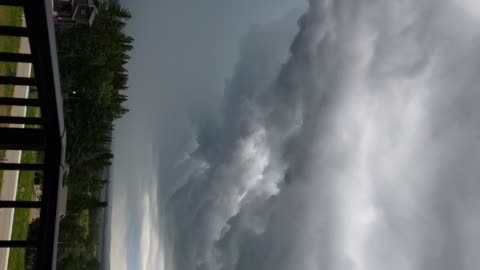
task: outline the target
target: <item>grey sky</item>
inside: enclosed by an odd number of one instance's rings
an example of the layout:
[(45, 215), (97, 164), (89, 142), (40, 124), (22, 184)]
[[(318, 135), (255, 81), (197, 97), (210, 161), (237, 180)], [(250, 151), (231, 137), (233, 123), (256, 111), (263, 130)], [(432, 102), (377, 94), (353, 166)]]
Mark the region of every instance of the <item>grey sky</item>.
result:
[(474, 253), (480, 249), (479, 180), (480, 128), (478, 103), (480, 99), (479, 82), (480, 5), (474, 1), (446, 0), (409, 0), (395, 1), (373, 0), (311, 0), (308, 7), (302, 0), (267, 1), (174, 0), (170, 1), (126, 1), (134, 16), (128, 30), (137, 39), (130, 64), (129, 114), (117, 124), (114, 148), (111, 269), (285, 270), (298, 269), (364, 270), (479, 269), (480, 258)]

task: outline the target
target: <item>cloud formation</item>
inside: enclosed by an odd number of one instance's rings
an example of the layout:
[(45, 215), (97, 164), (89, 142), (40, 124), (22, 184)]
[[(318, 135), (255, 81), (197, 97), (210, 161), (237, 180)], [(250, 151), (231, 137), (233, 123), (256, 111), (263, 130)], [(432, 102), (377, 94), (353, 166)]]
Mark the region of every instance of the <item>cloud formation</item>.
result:
[(289, 14), (290, 19), (284, 19), (285, 26), (276, 30), (285, 33), (290, 39), (277, 40), (284, 49), (282, 55), (285, 60), (288, 45), (296, 30), (295, 20), (305, 8), (304, 0), (250, 0), (240, 1), (206, 0), (201, 2), (188, 0), (144, 1), (125, 1), (124, 5), (132, 11), (133, 17), (128, 26), (128, 32), (135, 37), (135, 47), (128, 67), (130, 77), (128, 95), (129, 114), (117, 123), (113, 147), (115, 158), (112, 170), (112, 202), (110, 244), (107, 251), (110, 255), (111, 269), (172, 269), (165, 258), (171, 250), (163, 244), (170, 241), (171, 235), (163, 233), (165, 219), (160, 197), (157, 191), (167, 194), (180, 184), (182, 172), (178, 164), (185, 156), (185, 142), (191, 142), (193, 115), (198, 115), (199, 120), (207, 119), (218, 106), (224, 92), (225, 78), (230, 77), (238, 55), (239, 41), (252, 25), (261, 25)]
[[(154, 178), (158, 183), (156, 202), (157, 218), (151, 223), (162, 247), (155, 246), (156, 258), (161, 254), (161, 269), (234, 270), (280, 270), (303, 269), (348, 270), (426, 270), (479, 269), (480, 259), (475, 253), (480, 249), (480, 180), (480, 152), (479, 91), (480, 53), (480, 22), (476, 16), (479, 6), (475, 1), (439, 0), (407, 0), (395, 1), (373, 0), (310, 0), (308, 11), (298, 19), (298, 30), (285, 30), (292, 15), (271, 23), (254, 26), (241, 44), (239, 60), (221, 98), (221, 105), (204, 114), (184, 115), (172, 126), (180, 130), (169, 138), (169, 145), (152, 149), (155, 163), (159, 166)], [(152, 258), (142, 269), (156, 269)], [(284, 57), (289, 45), (290, 56)], [(166, 129), (159, 127), (158, 136)]]
[(468, 16), (469, 7), (457, 1), (385, 1), (365, 0), (312, 1), (309, 11), (298, 20), (299, 32), (290, 48), (291, 57), (284, 62), (275, 44), (275, 27), (256, 27), (246, 37), (234, 75), (226, 89), (222, 108), (215, 119), (196, 120), (191, 148), (175, 168), (184, 173), (171, 181), (177, 184), (166, 192), (160, 186), (166, 222), (165, 231), (170, 237), (172, 269), (333, 269), (478, 269), (480, 262), (474, 251), (480, 249), (480, 216), (475, 210), (480, 206), (477, 194), (480, 189), (479, 174), (480, 149), (477, 145), (480, 129), (475, 116), (479, 115), (478, 64), (479, 33), (477, 21)]

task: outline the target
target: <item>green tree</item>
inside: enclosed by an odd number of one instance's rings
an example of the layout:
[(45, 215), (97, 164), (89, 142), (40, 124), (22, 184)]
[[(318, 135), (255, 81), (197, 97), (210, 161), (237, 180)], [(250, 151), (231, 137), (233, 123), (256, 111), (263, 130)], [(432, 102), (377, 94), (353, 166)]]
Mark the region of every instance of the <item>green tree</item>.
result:
[(68, 205), (70, 211), (75, 212), (80, 212), (78, 211), (89, 209), (89, 210), (97, 208), (104, 208), (108, 206), (108, 202), (104, 201), (101, 201), (87, 194), (77, 194), (74, 199)]
[(113, 157), (110, 148), (115, 120), (122, 117), (128, 110), (125, 105), (127, 97), (123, 91), (127, 89), (128, 75), (125, 66), (130, 58), (129, 54), (133, 47), (133, 39), (124, 33), (124, 29), (131, 15), (128, 10), (115, 3), (111, 4), (101, 3), (99, 7), (99, 13), (91, 27), (78, 25), (57, 36), (61, 80), (64, 99), (64, 111), (67, 134), (67, 161), (70, 166), (68, 178), (69, 191), (67, 215), (61, 222), (59, 240), (58, 269), (98, 269), (99, 265), (93, 255), (95, 240), (95, 230), (85, 228), (85, 224), (80, 223), (82, 210), (88, 210), (91, 224), (96, 221), (94, 217), (99, 207), (106, 207), (108, 203), (97, 199), (99, 191), (106, 183), (104, 176), (105, 168), (109, 166)]

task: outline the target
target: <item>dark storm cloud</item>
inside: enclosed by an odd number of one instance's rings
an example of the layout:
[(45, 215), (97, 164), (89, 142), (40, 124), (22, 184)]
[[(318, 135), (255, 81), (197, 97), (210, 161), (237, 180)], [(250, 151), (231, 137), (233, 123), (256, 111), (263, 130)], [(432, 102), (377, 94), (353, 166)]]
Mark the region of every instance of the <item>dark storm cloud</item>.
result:
[(161, 269), (237, 270), (256, 269), (329, 269), (334, 270), (479, 269), (480, 261), (474, 252), (480, 248), (480, 215), (474, 211), (480, 207), (479, 180), (480, 147), (476, 143), (480, 137), (478, 78), (480, 38), (479, 21), (470, 16), (480, 10), (474, 2), (449, 1), (311, 0), (309, 11), (298, 19), (288, 16), (273, 23), (254, 26), (240, 44), (240, 57), (223, 92), (206, 94), (199, 99), (221, 105), (206, 110), (202, 104), (185, 114), (185, 107), (173, 108), (170, 114), (155, 115), (158, 125), (152, 136), (161, 142), (152, 147), (153, 167), (157, 168), (154, 181), (158, 181), (157, 220), (150, 221), (157, 230), (161, 245), (156, 258), (149, 258), (148, 270), (156, 265)]

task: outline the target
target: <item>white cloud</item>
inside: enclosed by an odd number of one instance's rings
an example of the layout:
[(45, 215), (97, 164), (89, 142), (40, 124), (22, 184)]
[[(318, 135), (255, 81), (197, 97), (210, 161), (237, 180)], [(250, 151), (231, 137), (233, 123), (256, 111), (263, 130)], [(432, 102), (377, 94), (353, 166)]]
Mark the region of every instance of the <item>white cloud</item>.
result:
[[(156, 194), (143, 197), (143, 203), (141, 208), (143, 211), (143, 218), (142, 225), (140, 229), (140, 236), (141, 242), (140, 246), (141, 262), (141, 269), (145, 270), (152, 269), (164, 270), (165, 268), (162, 248), (158, 225), (158, 209), (157, 205)], [(157, 185), (152, 183), (151, 190), (156, 191)]]
[(110, 265), (111, 269), (126, 270), (127, 268), (127, 248), (125, 244), (126, 242), (127, 228), (126, 224), (127, 224), (126, 220), (128, 217), (124, 211), (122, 210), (126, 208), (126, 202), (121, 200), (116, 200), (116, 204), (112, 208), (111, 213), (112, 217), (115, 217), (110, 232), (112, 236), (110, 239), (110, 258), (114, 258), (114, 260), (111, 260)]
[(453, 6), (458, 8), (467, 16), (471, 19), (474, 20), (478, 21), (480, 17), (480, 4), (478, 1), (472, 0), (453, 0), (452, 2)]
[[(164, 264), (162, 240), (160, 235), (161, 229), (159, 222), (157, 192), (158, 186), (155, 175), (140, 181), (134, 181), (125, 186), (114, 186), (114, 192), (118, 195), (112, 201), (112, 214), (113, 219), (111, 227), (111, 240), (110, 247), (111, 269), (137, 269), (141, 270), (150, 269), (156, 269), (161, 270), (165, 269)], [(132, 198), (137, 196), (139, 200), (138, 204)], [(122, 188), (127, 188), (121, 192)], [(143, 194), (140, 196), (135, 193)]]
[[(478, 134), (478, 126), (463, 117), (464, 123), (456, 123), (456, 130), (444, 126), (443, 132), (454, 135), (439, 136), (437, 125), (442, 125), (460, 110), (452, 105), (459, 101), (469, 113), (477, 112), (472, 98), (479, 97), (471, 86), (476, 84), (473, 75), (475, 71), (477, 50), (468, 43), (480, 41), (452, 28), (442, 28), (443, 20), (458, 18), (462, 14), (457, 12), (448, 13), (447, 1), (436, 5), (431, 1), (404, 1), (390, 2), (366, 1), (311, 1), (312, 9), (300, 20), (301, 30), (292, 47), (292, 57), (275, 78), (270, 74), (278, 70), (268, 60), (268, 41), (246, 49), (228, 88), (223, 115), (218, 124), (199, 129), (198, 148), (190, 158), (208, 163), (208, 170), (187, 180), (170, 206), (190, 218), (180, 220), (178, 212), (170, 217), (174, 224), (186, 224), (176, 242), (181, 268), (210, 269), (405, 269), (452, 269), (475, 259), (465, 255), (472, 244), (458, 239), (457, 250), (448, 258), (449, 265), (440, 257), (433, 259), (432, 251), (442, 233), (454, 238), (455, 233), (464, 234), (450, 225), (449, 210), (436, 207), (451, 200), (460, 201), (463, 207), (475, 207), (447, 190), (444, 199), (433, 197), (432, 192), (453, 179), (477, 176), (477, 169), (463, 171), (463, 163), (457, 164), (460, 175), (443, 176), (444, 165), (454, 161), (439, 149), (450, 149), (449, 153), (478, 161), (480, 152), (472, 150), (467, 153), (460, 149), (456, 137), (471, 133)], [(263, 194), (245, 203), (235, 198), (246, 198), (261, 186), (271, 184), (263, 173), (248, 174), (258, 169), (264, 171), (270, 168), (279, 179), (272, 181), (275, 192)], [(248, 151), (259, 147), (246, 143), (259, 135), (259, 130), (264, 133), (260, 152)], [(259, 181), (255, 189), (238, 191), (238, 187)], [(437, 252), (452, 252), (452, 245), (444, 242)], [(458, 48), (443, 40), (445, 36), (455, 37)], [(253, 153), (251, 158), (238, 159), (236, 153)], [(434, 234), (429, 229), (433, 222), (441, 222)], [(469, 237), (479, 237), (480, 231), (470, 230)], [(473, 27), (467, 24), (464, 31), (472, 31)], [(464, 144), (473, 145), (471, 139), (465, 139)], [(451, 61), (454, 57), (462, 57), (463, 61)], [(190, 212), (189, 206), (199, 206)], [(454, 66), (457, 72), (448, 73)]]

